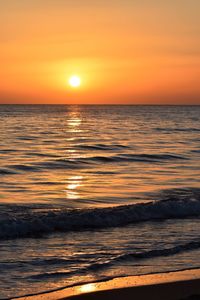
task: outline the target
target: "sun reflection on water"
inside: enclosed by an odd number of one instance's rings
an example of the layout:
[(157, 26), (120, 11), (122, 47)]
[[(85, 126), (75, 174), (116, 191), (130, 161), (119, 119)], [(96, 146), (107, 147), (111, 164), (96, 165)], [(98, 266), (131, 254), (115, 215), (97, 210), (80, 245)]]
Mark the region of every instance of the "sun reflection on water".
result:
[(80, 125), (81, 125), (82, 121), (81, 115), (79, 111), (70, 111), (68, 115), (67, 124), (69, 128), (68, 131), (71, 132), (80, 132), (83, 131), (79, 129)]
[(80, 198), (80, 194), (78, 190), (79, 187), (83, 186), (83, 176), (72, 176), (68, 178), (68, 182), (66, 188), (66, 198), (69, 199), (76, 199)]
[(80, 287), (80, 292), (83, 293), (88, 293), (94, 291), (95, 291), (96, 287), (96, 284), (94, 283), (89, 283), (91, 284), (87, 284)]

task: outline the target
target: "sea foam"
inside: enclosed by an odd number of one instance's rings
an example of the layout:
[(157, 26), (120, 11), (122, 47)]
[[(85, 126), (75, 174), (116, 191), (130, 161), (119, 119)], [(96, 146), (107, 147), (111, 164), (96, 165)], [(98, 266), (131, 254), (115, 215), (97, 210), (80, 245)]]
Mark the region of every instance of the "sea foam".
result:
[(155, 201), (130, 205), (105, 208), (81, 209), (63, 209), (38, 211), (31, 209), (23, 211), (18, 209), (17, 214), (14, 210), (6, 211), (8, 212), (0, 217), (0, 239), (9, 239), (26, 237), (39, 236), (56, 232), (81, 231), (85, 230), (112, 227), (125, 226), (132, 223), (159, 220), (182, 218), (200, 216), (200, 198), (176, 199), (167, 199), (169, 200)]

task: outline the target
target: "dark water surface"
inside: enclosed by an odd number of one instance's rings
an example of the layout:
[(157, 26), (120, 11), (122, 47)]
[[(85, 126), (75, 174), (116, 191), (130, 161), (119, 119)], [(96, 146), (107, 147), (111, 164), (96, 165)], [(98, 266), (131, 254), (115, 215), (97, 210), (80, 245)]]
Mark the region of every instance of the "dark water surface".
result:
[(196, 267), (200, 267), (198, 257), (200, 253), (200, 134), (200, 106), (30, 106), (0, 105), (0, 246), (1, 251), (0, 264), (0, 294), (1, 298), (34, 293), (82, 282), (98, 280), (114, 276), (140, 274)]

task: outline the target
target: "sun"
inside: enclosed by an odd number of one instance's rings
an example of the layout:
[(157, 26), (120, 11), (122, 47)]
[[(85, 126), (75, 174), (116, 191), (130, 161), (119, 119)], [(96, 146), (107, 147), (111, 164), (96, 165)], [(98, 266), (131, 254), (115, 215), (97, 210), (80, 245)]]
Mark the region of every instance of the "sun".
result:
[(70, 77), (68, 83), (69, 81), (69, 85), (74, 88), (78, 88), (81, 84), (81, 80), (79, 76), (75, 75), (74, 75)]

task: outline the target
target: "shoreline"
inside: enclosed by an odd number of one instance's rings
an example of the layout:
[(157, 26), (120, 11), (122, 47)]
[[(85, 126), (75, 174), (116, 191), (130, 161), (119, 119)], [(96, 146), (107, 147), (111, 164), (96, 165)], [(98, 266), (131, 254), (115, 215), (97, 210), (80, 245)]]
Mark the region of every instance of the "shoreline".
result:
[(90, 283), (61, 289), (36, 295), (17, 298), (13, 298), (11, 299), (26, 300), (54, 300), (59, 299), (90, 300), (94, 299), (98, 300), (127, 299), (125, 300), (136, 299), (144, 300), (142, 299), (165, 300), (186, 300), (189, 296), (198, 295), (200, 300), (200, 269), (190, 269), (192, 270), (177, 271), (173, 272), (143, 275), (123, 277), (115, 278), (107, 281)]

